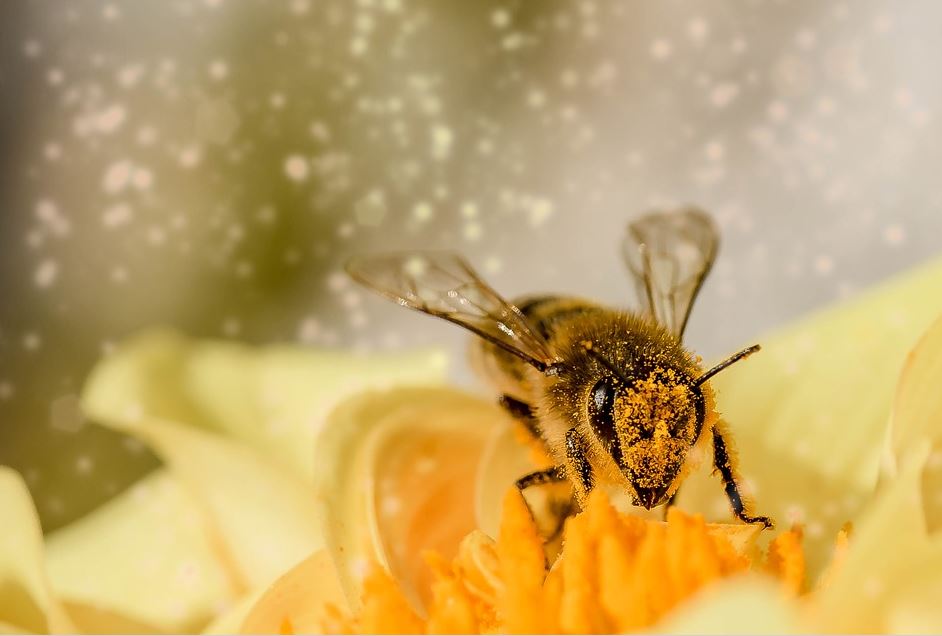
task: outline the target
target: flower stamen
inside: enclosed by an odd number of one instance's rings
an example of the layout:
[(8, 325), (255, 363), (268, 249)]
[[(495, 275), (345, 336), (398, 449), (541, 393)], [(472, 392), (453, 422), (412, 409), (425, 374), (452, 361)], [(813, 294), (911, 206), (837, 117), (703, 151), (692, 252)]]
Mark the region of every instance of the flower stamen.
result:
[(433, 552), (425, 556), (432, 573), (430, 600), (422, 619), (388, 575), (379, 568), (366, 580), (363, 610), (347, 625), (359, 632), (449, 632), (568, 633), (621, 632), (649, 628), (682, 603), (715, 582), (752, 570), (778, 578), (789, 595), (797, 596), (805, 592), (805, 560), (800, 527), (776, 536), (764, 557), (755, 545), (761, 527), (706, 523), (701, 517), (670, 508), (666, 522), (650, 521), (616, 511), (602, 492), (592, 493), (583, 512), (567, 520), (563, 551), (552, 567), (547, 568), (541, 536), (522, 496), (515, 489), (504, 498), (502, 524), (497, 542), (477, 530), (466, 537), (452, 563)]

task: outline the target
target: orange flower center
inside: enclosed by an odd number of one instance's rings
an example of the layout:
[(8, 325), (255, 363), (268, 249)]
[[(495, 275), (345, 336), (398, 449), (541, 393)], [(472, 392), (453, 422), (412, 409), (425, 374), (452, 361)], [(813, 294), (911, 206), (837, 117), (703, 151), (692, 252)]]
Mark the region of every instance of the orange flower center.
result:
[(649, 628), (679, 604), (711, 583), (750, 570), (761, 570), (780, 580), (786, 592), (797, 595), (804, 591), (805, 567), (799, 529), (778, 534), (764, 555), (753, 544), (758, 530), (749, 526), (706, 524), (702, 518), (671, 509), (665, 522), (648, 521), (616, 511), (603, 493), (592, 494), (584, 511), (566, 521), (563, 550), (553, 567), (547, 568), (542, 540), (522, 496), (514, 490), (504, 500), (501, 532), (496, 542), (477, 530), (465, 537), (455, 559), (450, 563), (435, 553), (426, 555), (432, 575), (425, 618), (416, 613), (394, 580), (380, 568), (375, 568), (365, 583), (362, 609), (353, 618), (334, 611), (326, 630), (334, 632), (381, 633), (483, 633), (487, 632), (548, 633), (624, 632)]

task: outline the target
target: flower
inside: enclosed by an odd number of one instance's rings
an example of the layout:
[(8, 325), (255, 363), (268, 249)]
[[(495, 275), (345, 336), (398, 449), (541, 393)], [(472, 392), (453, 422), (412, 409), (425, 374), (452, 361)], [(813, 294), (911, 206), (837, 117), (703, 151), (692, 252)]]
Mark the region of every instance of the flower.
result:
[[(736, 438), (743, 471), (759, 512), (797, 530), (762, 534), (751, 547), (730, 551), (725, 538), (711, 539), (720, 526), (699, 521), (695, 512), (714, 522), (729, 521), (728, 505), (708, 467), (690, 476), (681, 489), (677, 513), (666, 525), (622, 518), (596, 498), (585, 513), (570, 520), (560, 564), (547, 574), (535, 541), (517, 541), (517, 557), (507, 556), (508, 537), (532, 536), (512, 503), (498, 506), (515, 478), (533, 468), (530, 452), (515, 439), (512, 422), (497, 414), (467, 428), (441, 422), (457, 396), (430, 389), (413, 395), (406, 408), (397, 393), (357, 397), (343, 405), (324, 432), (356, 425), (371, 431), (372, 444), (347, 441), (347, 451), (370, 467), (358, 478), (330, 484), (328, 516), (335, 515), (338, 540), (306, 564), (277, 582), (248, 615), (245, 631), (314, 631), (325, 628), (403, 631), (493, 629), (592, 631), (632, 626), (603, 608), (607, 591), (599, 573), (589, 586), (585, 563), (627, 562), (615, 588), (642, 575), (646, 588), (662, 595), (630, 608), (637, 627), (673, 632), (930, 631), (942, 629), (942, 612), (935, 603), (942, 588), (942, 535), (938, 532), (942, 499), (933, 488), (942, 472), (942, 398), (936, 388), (942, 380), (942, 298), (931, 290), (942, 288), (942, 263), (935, 263), (881, 286), (858, 299), (825, 311), (761, 340), (765, 352), (716, 380), (717, 403)], [(699, 541), (713, 550), (706, 563), (669, 586), (641, 561), (642, 546), (656, 545), (675, 525), (674, 541)], [(461, 466), (475, 450), (428, 446), (429, 430), (443, 437), (470, 429), (491, 431), (476, 467)], [(430, 493), (421, 466), (444, 470), (440, 488)], [(394, 445), (379, 442), (392, 421), (397, 421)], [(609, 533), (598, 530), (598, 518), (621, 519)], [(498, 592), (482, 606), (481, 591), (489, 586)], [(565, 610), (581, 595), (587, 611)], [(664, 539), (663, 554), (679, 554), (676, 544)], [(528, 612), (534, 622), (513, 623), (515, 613)], [(630, 535), (635, 527), (635, 539), (612, 542), (611, 534)], [(474, 524), (466, 518), (469, 508), (477, 511)], [(373, 560), (382, 567), (364, 576)], [(318, 454), (332, 453), (330, 445), (321, 445)], [(438, 555), (422, 557), (423, 547)], [(356, 483), (371, 484), (361, 493)]]
[[(510, 483), (532, 465), (531, 454), (514, 439), (513, 423), (491, 400), (441, 386), (445, 359), (437, 352), (365, 357), (284, 347), (256, 349), (228, 343), (194, 341), (161, 330), (132, 338), (96, 368), (86, 385), (82, 404), (92, 420), (138, 438), (162, 458), (164, 467), (87, 517), (43, 540), (34, 509), (19, 475), (0, 468), (0, 502), (7, 530), (0, 539), (0, 629), (38, 632), (254, 631), (309, 631), (359, 615), (366, 583), (396, 615), (421, 621), (435, 594), (448, 599), (473, 577), (479, 591), (498, 580), (492, 555), (500, 555), (499, 525), (519, 518), (500, 513)], [(754, 538), (757, 553), (748, 552), (750, 573), (734, 577), (736, 557), (716, 562), (721, 576), (678, 596), (651, 627), (667, 631), (930, 631), (942, 625), (937, 604), (942, 557), (939, 452), (942, 416), (939, 391), (942, 327), (931, 322), (942, 312), (942, 262), (936, 262), (761, 340), (765, 351), (715, 381), (719, 405), (737, 441), (741, 463), (759, 512), (775, 517), (782, 529), (800, 523), (804, 536), (778, 531), (778, 548), (768, 553), (769, 532)], [(715, 523), (729, 520), (721, 489), (706, 469), (685, 481), (674, 521), (705, 541), (696, 513)], [(853, 521), (852, 538), (840, 539), (844, 522)], [(423, 551), (437, 552), (429, 568)], [(794, 597), (799, 578), (806, 593)], [(462, 617), (457, 604), (449, 621)]]

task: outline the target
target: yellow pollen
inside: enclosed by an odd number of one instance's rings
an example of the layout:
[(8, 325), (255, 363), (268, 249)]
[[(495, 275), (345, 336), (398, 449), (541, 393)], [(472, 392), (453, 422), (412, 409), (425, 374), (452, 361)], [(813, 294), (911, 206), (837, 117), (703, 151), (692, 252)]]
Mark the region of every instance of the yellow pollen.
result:
[(684, 459), (686, 451), (695, 441), (695, 428), (693, 402), (690, 390), (673, 369), (656, 368), (647, 378), (638, 381), (629, 389), (617, 397), (615, 403), (615, 421), (622, 453), (636, 486), (648, 488), (665, 487), (669, 485)]

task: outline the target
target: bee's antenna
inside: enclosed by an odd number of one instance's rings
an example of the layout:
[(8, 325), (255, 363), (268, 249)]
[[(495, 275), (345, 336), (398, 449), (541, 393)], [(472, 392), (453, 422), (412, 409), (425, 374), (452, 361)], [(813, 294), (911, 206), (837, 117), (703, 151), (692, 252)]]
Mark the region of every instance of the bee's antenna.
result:
[(694, 381), (694, 386), (699, 386), (717, 374), (733, 364), (745, 358), (761, 349), (760, 345), (756, 344), (738, 352), (710, 369), (700, 376)]
[(592, 343), (588, 341), (582, 344), (587, 352), (587, 353), (596, 359), (619, 380), (623, 383), (625, 387), (631, 387), (632, 382), (627, 378), (606, 358), (592, 347)]

